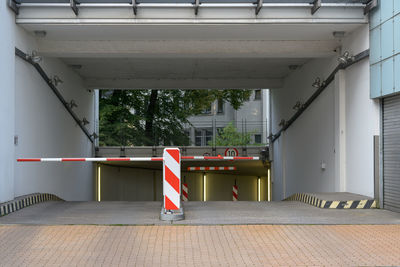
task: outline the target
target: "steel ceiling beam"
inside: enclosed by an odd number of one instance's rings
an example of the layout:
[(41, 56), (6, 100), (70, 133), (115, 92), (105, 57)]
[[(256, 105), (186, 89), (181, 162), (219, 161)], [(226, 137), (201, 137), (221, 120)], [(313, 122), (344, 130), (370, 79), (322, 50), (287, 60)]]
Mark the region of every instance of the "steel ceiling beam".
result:
[(311, 9), (311, 14), (314, 15), (318, 10), (321, 6), (321, 0), (314, 0), (313, 5), (313, 7)]
[(132, 7), (133, 9), (134, 15), (137, 15), (137, 4), (136, 0), (131, 0)]
[(195, 0), (194, 8), (195, 12), (195, 15), (199, 14), (198, 13), (199, 8), (200, 4), (200, 0)]
[(262, 8), (263, 6), (263, 0), (257, 0), (257, 5), (255, 10), (255, 14), (258, 15), (258, 14)]
[(79, 10), (77, 6), (77, 4), (78, 4), (76, 0), (70, 0), (70, 6), (73, 11), (77, 17), (79, 13)]

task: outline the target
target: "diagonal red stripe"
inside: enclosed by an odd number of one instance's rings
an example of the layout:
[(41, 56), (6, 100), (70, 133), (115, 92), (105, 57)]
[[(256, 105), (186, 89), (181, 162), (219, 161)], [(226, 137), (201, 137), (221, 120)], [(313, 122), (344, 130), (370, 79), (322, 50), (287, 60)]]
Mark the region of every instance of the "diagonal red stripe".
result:
[(165, 201), (164, 199), (165, 205), (165, 209), (168, 210), (178, 210), (177, 206), (166, 196), (165, 197)]
[(179, 154), (180, 154), (179, 150), (173, 149), (175, 150), (170, 149), (172, 150), (167, 150), (168, 153), (175, 159), (178, 164), (180, 163), (179, 160)]
[(166, 166), (165, 167), (165, 179), (179, 194), (180, 192), (180, 182), (178, 177)]

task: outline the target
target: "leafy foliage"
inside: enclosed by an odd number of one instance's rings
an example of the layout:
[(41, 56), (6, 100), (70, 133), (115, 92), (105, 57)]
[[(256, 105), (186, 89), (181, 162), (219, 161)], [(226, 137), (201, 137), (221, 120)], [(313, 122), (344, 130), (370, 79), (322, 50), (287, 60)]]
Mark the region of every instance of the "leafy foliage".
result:
[[(221, 132), (217, 135), (214, 141), (214, 145), (219, 146), (242, 146), (250, 144), (251, 140), (251, 137), (252, 133), (241, 133), (237, 131), (232, 122), (230, 122), (227, 126), (223, 128)], [(209, 145), (213, 145), (213, 141), (209, 141)]]
[(100, 146), (129, 146), (152, 145), (189, 145), (189, 138), (184, 133), (183, 124), (189, 123), (188, 118), (191, 116), (200, 114), (203, 110), (210, 106), (212, 102), (218, 99), (223, 99), (231, 104), (235, 109), (239, 109), (243, 103), (250, 97), (251, 90), (203, 90), (120, 90), (100, 91), (100, 120), (99, 124), (100, 130)]

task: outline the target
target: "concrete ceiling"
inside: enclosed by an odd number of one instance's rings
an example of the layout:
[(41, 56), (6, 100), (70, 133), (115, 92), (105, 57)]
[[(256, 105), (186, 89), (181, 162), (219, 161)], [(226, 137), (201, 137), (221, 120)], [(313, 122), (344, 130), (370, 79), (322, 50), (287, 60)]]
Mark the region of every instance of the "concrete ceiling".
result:
[(278, 88), (282, 86), (284, 77), (290, 73), (289, 66), (301, 66), (311, 58), (331, 57), (337, 55), (336, 49), (340, 46), (342, 40), (334, 37), (333, 32), (340, 31), (348, 35), (360, 24), (285, 24), (203, 25), (74, 25), (21, 24), (25, 29), (35, 35), (34, 31), (45, 31), (46, 35), (42, 37), (36, 36), (39, 53), (44, 56), (60, 58), (80, 75), (88, 88), (115, 89), (157, 88), (162, 89), (191, 88)]
[[(75, 14), (67, 3), (60, 5), (22, 5), (16, 19), (16, 23), (34, 36), (37, 41), (38, 51), (42, 56), (60, 58), (68, 65), (75, 65), (74, 69), (83, 79), (87, 87), (94, 88), (277, 88), (282, 86), (284, 77), (290, 72), (289, 65), (303, 65), (308, 59), (336, 56), (342, 41), (333, 35), (334, 32), (343, 32), (346, 36), (362, 25), (368, 22), (368, 17), (363, 12), (364, 5), (356, 3), (323, 4), (316, 14), (311, 14), (311, 4), (291, 5), (270, 4), (265, 2), (259, 13), (255, 13), (256, 5), (250, 3), (234, 5), (216, 4), (212, 5), (202, 4), (196, 16), (193, 5), (140, 5), (135, 15), (131, 5), (79, 5), (79, 14)], [(35, 34), (36, 30), (43, 34)]]
[[(282, 79), (291, 72), (288, 66), (300, 66), (308, 60), (304, 58), (289, 59), (287, 58), (280, 59), (274, 58), (64, 58), (63, 60), (67, 65), (72, 66), (80, 65), (83, 66), (75, 71), (84, 78), (88, 87), (97, 88), (113, 86), (116, 88), (125, 88), (131, 81), (135, 81), (135, 87), (141, 87), (146, 88), (150, 83), (155, 86), (158, 80), (161, 87), (166, 88), (172, 88), (177, 85), (188, 88), (208, 88), (224, 86), (235, 88), (245, 86), (250, 86), (254, 88), (273, 86), (279, 87)], [(248, 81), (246, 84), (242, 81)]]

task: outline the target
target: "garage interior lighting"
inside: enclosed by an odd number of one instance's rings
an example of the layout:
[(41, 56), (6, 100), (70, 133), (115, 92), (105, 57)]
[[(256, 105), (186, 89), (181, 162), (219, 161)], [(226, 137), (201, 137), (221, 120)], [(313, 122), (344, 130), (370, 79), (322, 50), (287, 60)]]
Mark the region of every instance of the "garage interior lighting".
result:
[(100, 203), (101, 199), (101, 169), (99, 164), (98, 169), (98, 174), (97, 189), (97, 198), (99, 199), (97, 199)]
[(269, 201), (271, 201), (271, 180), (270, 173), (270, 169), (268, 169), (267, 180), (268, 180), (267, 183), (268, 183), (267, 188), (268, 186), (267, 199)]
[(206, 184), (206, 175), (204, 172), (203, 177), (203, 201), (206, 201), (206, 187), (207, 189)]
[(261, 201), (261, 179), (259, 176), (257, 179), (257, 201)]

